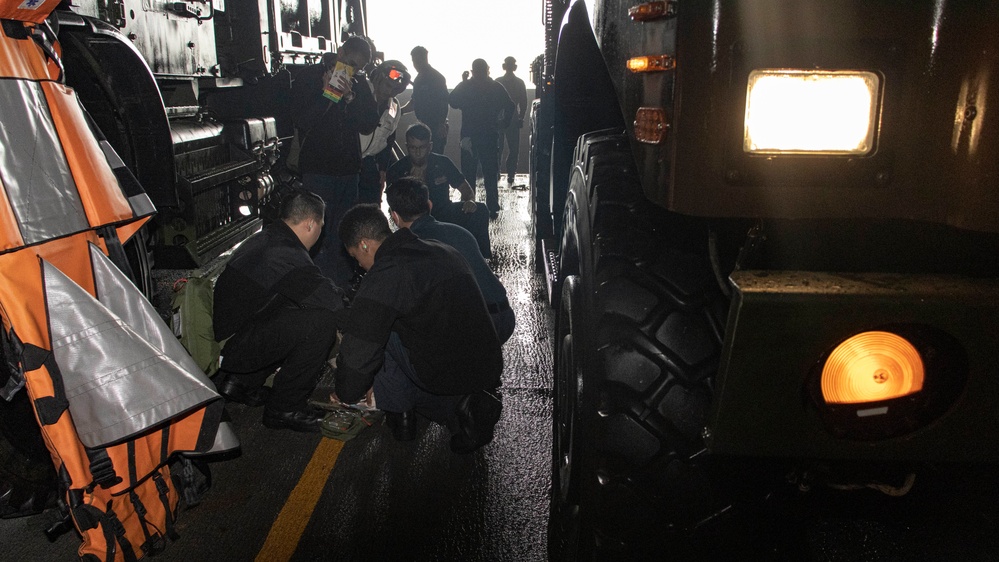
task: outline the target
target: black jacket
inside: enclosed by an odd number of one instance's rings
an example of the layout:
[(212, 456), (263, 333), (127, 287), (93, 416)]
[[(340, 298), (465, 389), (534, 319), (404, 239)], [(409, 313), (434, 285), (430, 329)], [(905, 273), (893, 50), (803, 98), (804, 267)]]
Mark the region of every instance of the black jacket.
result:
[(342, 338), (336, 378), (336, 392), (341, 400), (356, 403), (370, 387), (384, 360), (384, 348), (391, 332), (396, 332), (407, 349), (420, 381), (414, 381), (428, 392), (441, 395), (460, 395), (499, 387), (503, 364), (501, 346), (477, 284), (466, 262), (456, 250), (439, 242), (420, 240), (409, 229), (399, 229), (382, 243), (375, 256), (374, 264), (363, 278), (350, 310)]
[(240, 245), (234, 252), (214, 287), (213, 326), (216, 340), (221, 341), (233, 335), (252, 320), (266, 315), (270, 311), (283, 307), (324, 308), (335, 312), (343, 309), (343, 292), (329, 279), (323, 276), (296, 235), (284, 222), (279, 220), (272, 223)]
[[(466, 179), (452, 161), (445, 155), (433, 153), (429, 153), (426, 169), (426, 176), (422, 178), (428, 187), (429, 198), (433, 205), (431, 212), (434, 216), (447, 212), (451, 202), (451, 188), (457, 189)], [(411, 158), (407, 155), (390, 166), (387, 171), (386, 178), (387, 185), (391, 185), (395, 181), (410, 174), (413, 165)]]
[(323, 76), (327, 68), (321, 63), (304, 68), (296, 75), (292, 89), (292, 117), (299, 134), (300, 143), (299, 170), (302, 174), (312, 173), (331, 176), (345, 176), (359, 173), (361, 165), (361, 151), (358, 133), (369, 134), (377, 127), (380, 116), (377, 105), (370, 88), (362, 82), (363, 78), (355, 76), (353, 86), (354, 99), (348, 104), (345, 98), (335, 103), (323, 96)]
[(440, 72), (433, 68), (428, 66), (424, 72), (419, 73), (413, 83), (412, 101), (414, 105), (415, 113), (418, 120), (433, 128), (443, 123), (448, 118), (448, 91), (445, 78)]
[(473, 77), (461, 83), (450, 93), (449, 100), (451, 107), (462, 111), (461, 137), (471, 137), (495, 134), (499, 129), (508, 127), (516, 110), (516, 106), (503, 86), (487, 76)]

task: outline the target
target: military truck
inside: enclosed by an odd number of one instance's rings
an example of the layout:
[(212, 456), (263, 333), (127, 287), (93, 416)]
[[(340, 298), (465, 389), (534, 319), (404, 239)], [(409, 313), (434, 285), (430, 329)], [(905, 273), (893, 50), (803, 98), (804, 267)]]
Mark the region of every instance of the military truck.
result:
[(532, 199), (537, 255), (557, 317), (554, 338), (554, 425), (550, 540), (552, 559), (656, 559), (722, 550), (728, 521), (752, 526), (755, 510), (786, 490), (872, 488), (897, 496), (909, 492), (918, 476), (948, 463), (995, 464), (999, 450), (990, 443), (999, 428), (994, 401), (999, 394), (999, 235), (999, 121), (989, 106), (999, 93), (999, 7), (993, 3), (783, 0), (547, 1), (543, 4), (547, 37), (532, 125)]
[(55, 11), (68, 84), (76, 89), (88, 111), (145, 188), (159, 211), (149, 242), (156, 267), (179, 268), (201, 266), (260, 228), (260, 209), (281, 182), (287, 180), (282, 166), (293, 131), (289, 114), (291, 77), (299, 67), (317, 62), (324, 53), (331, 53), (348, 34), (365, 34), (366, 13), (364, 0), (299, 0), (236, 2), (213, 1), (157, 2), (118, 0), (106, 2), (72, 2), (70, 9)]
[[(148, 297), (154, 296), (152, 268), (187, 269), (203, 266), (259, 229), (275, 193), (295, 179), (284, 165), (293, 131), (289, 113), (291, 84), (295, 71), (319, 60), (350, 35), (366, 35), (366, 0), (258, 0), (246, 1), (204, 0), (172, 1), (127, 0), (11, 1), (11, 8), (52, 12), (46, 21), (50, 58), (61, 65), (61, 77), (76, 93), (94, 124), (144, 189), (157, 211), (150, 224), (124, 246), (134, 279)], [(39, 513), (53, 497), (54, 473), (24, 392), (18, 393), (10, 404), (0, 400), (0, 518)], [(0, 386), (7, 381), (7, 371), (17, 368), (15, 355), (4, 353), (5, 369), (0, 372)]]

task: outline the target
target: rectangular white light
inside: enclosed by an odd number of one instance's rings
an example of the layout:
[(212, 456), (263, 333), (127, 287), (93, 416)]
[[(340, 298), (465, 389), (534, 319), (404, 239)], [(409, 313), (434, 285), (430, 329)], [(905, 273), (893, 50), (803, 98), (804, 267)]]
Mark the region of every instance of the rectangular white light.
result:
[(818, 71), (775, 69), (752, 71), (749, 76), (744, 127), (744, 151), (749, 153), (768, 154), (823, 154), (862, 155), (873, 151), (878, 106), (879, 78), (875, 73), (859, 71)]

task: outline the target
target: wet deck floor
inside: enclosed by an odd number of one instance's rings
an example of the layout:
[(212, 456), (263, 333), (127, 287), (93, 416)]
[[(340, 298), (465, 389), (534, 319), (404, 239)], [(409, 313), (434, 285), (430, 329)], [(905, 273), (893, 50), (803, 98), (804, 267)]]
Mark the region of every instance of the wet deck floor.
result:
[[(526, 561), (545, 560), (551, 433), (551, 360), (549, 334), (550, 315), (544, 301), (543, 280), (534, 273), (527, 190), (501, 186), (501, 215), (491, 226), (495, 268), (506, 288), (518, 320), (516, 331), (504, 347), (503, 412), (493, 443), (469, 456), (451, 454), (445, 429), (421, 420), (418, 438), (412, 442), (395, 442), (388, 427), (376, 424), (345, 444), (331, 439), (263, 428), (259, 421), (262, 410), (231, 404), (227, 406), (242, 446), (239, 458), (211, 463), (213, 484), (202, 504), (179, 515), (177, 530), (182, 537), (156, 556), (155, 560), (405, 560)], [(53, 511), (35, 517), (0, 521), (0, 531), (5, 537), (0, 560), (73, 560), (80, 540), (71, 532), (50, 544), (41, 532), (57, 517)]]
[[(444, 429), (422, 421), (416, 442), (395, 442), (386, 426), (374, 426), (345, 444), (318, 436), (268, 430), (260, 425), (261, 410), (238, 405), (227, 407), (243, 446), (239, 458), (212, 463), (213, 485), (202, 504), (180, 514), (177, 529), (182, 538), (170, 544), (155, 560), (279, 561), (293, 560), (545, 561), (551, 436), (551, 316), (544, 299), (543, 280), (534, 271), (526, 189), (501, 189), (502, 213), (491, 229), (497, 268), (518, 317), (517, 330), (504, 348), (504, 412), (492, 444), (470, 456), (451, 454)], [(944, 560), (999, 561), (999, 489), (994, 467), (978, 467), (978, 473), (963, 470), (927, 487), (921, 480), (914, 495), (894, 501), (870, 491), (835, 496), (814, 512), (791, 503), (780, 508), (765, 537), (745, 537), (763, 545), (761, 552), (740, 551), (724, 559), (848, 561)], [(42, 533), (57, 515), (52, 511), (33, 517), (0, 521), (0, 560), (72, 560), (80, 540), (70, 532), (50, 545)]]

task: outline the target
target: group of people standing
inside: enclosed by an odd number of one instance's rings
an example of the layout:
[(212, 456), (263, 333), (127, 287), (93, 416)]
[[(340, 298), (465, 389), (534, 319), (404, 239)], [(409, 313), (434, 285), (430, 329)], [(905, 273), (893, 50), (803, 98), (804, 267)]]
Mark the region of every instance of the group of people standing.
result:
[[(303, 186), (282, 196), (280, 217), (235, 250), (216, 284), (213, 319), (216, 339), (224, 342), (218, 388), (228, 400), (264, 408), (263, 422), (266, 427), (308, 432), (319, 431), (323, 412), (307, 403), (338, 340), (334, 400), (353, 403), (372, 395), (398, 440), (415, 439), (417, 413), (450, 429), (452, 450), (466, 454), (489, 442), (502, 408), (498, 391), (503, 363), (501, 345), (512, 336), (515, 320), (505, 289), (489, 266), (488, 219), (499, 211), (497, 190), (499, 133), (523, 122), (526, 92), (519, 111), (504, 87), (488, 77), (488, 66), (480, 58), (473, 63), (472, 76), (448, 94), (445, 78), (428, 64), (426, 48), (417, 47), (410, 53), (417, 73), (412, 100), (402, 107), (396, 98), (412, 81), (406, 66), (392, 59), (371, 67), (372, 47), (364, 37), (350, 37), (334, 55), (298, 72), (292, 88), (297, 160)], [(485, 206), (474, 202), (475, 169), (462, 158), (465, 175), (442, 153), (447, 141), (447, 105), (463, 110), (462, 145), (483, 171), (488, 195)], [(392, 163), (392, 149), (401, 115), (414, 110), (419, 121), (405, 132), (406, 156)], [(357, 264), (364, 273), (356, 287), (349, 287)], [(389, 206), (389, 218), (380, 209), (383, 193)], [(511, 76), (516, 63), (509, 58), (504, 66)], [(451, 201), (450, 189), (460, 192), (461, 201)], [(263, 384), (273, 374), (272, 387)]]

